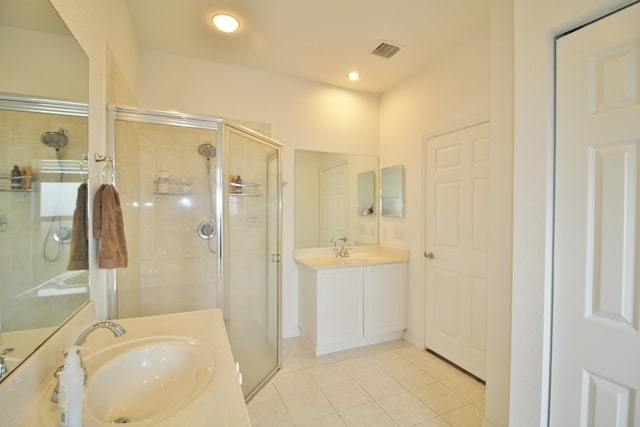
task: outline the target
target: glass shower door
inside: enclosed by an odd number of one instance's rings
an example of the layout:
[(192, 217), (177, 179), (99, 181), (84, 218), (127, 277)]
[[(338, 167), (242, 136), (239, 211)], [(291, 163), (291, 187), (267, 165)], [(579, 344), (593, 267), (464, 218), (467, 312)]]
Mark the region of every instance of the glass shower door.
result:
[(234, 356), (239, 363), (243, 376), (242, 388), (246, 398), (250, 398), (265, 381), (278, 369), (280, 348), (279, 301), (280, 273), (280, 197), (279, 144), (249, 130), (229, 124), (224, 124), (223, 138), (224, 158), (223, 175), (219, 182), (225, 182), (225, 188), (220, 192), (224, 198), (218, 205), (223, 209), (223, 248), (222, 252), (223, 268), (218, 282), (224, 283), (224, 310), (230, 342)]

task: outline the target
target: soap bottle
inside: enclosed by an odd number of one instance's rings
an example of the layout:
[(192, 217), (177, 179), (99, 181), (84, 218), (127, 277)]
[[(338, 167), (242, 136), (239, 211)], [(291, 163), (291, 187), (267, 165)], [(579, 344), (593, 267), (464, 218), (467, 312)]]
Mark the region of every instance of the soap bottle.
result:
[(20, 169), (18, 165), (14, 165), (14, 166), (11, 172), (11, 188), (14, 189), (20, 189), (21, 187), (21, 173)]
[(65, 358), (64, 367), (59, 377), (59, 427), (82, 427), (83, 398), (84, 386), (84, 371), (81, 365), (78, 346), (72, 346), (65, 351)]

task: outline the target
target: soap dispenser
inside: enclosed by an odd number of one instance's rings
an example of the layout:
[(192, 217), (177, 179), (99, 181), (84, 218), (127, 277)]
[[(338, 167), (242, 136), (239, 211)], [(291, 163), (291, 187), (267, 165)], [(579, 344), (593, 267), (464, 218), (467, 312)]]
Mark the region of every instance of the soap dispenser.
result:
[(72, 346), (66, 350), (65, 357), (64, 368), (59, 378), (59, 427), (82, 427), (84, 380), (84, 371), (81, 365), (79, 354), (80, 347), (76, 346)]

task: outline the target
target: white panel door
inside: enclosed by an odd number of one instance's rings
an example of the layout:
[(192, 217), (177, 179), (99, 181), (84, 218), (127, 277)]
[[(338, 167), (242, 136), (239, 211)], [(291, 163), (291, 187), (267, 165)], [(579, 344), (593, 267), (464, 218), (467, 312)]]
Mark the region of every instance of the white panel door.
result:
[(484, 379), (486, 366), (486, 316), (487, 288), (489, 165), (489, 124), (485, 123), (426, 140), (426, 206), (426, 292), (427, 304), (425, 341), (428, 348), (479, 377)]
[(640, 3), (557, 39), (556, 152), (553, 301), (550, 425), (555, 426), (588, 426), (605, 427), (640, 426), (640, 328), (638, 193), (639, 189), (640, 105)]

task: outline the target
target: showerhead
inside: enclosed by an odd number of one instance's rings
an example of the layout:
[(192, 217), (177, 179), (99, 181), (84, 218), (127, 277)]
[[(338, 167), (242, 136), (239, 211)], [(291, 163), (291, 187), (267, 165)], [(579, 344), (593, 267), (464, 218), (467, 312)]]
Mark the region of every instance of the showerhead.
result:
[(69, 141), (68, 142), (67, 131), (61, 127), (58, 131), (52, 131), (44, 132), (41, 136), (41, 141), (46, 145), (58, 151), (63, 147), (67, 145)]
[(216, 147), (215, 147), (211, 144), (207, 142), (208, 143), (201, 144), (198, 148), (198, 153), (204, 157), (208, 160), (209, 160), (216, 157)]

